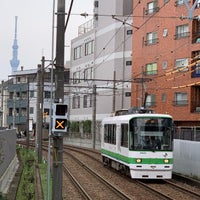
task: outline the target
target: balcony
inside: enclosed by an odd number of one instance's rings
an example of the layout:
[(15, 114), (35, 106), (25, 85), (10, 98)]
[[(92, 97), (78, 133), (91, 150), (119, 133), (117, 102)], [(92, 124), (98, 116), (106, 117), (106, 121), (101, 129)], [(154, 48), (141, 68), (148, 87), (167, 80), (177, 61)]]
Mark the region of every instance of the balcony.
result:
[[(14, 119), (15, 124), (26, 124), (27, 122), (27, 116), (17, 115), (19, 116), (15, 116), (15, 121)], [(13, 124), (13, 116), (7, 116), (7, 124), (10, 124), (8, 125)]]
[(191, 75), (192, 78), (200, 77), (200, 63), (195, 64), (197, 65), (192, 66), (192, 70)]
[(15, 100), (13, 99), (9, 99), (7, 102), (7, 108), (15, 108), (13, 107), (18, 108), (27, 108), (28, 104), (27, 99), (16, 98)]
[(78, 34), (79, 36), (84, 34), (90, 31), (94, 28), (93, 19), (90, 20), (83, 24), (78, 27)]
[(13, 91), (18, 92), (27, 91), (28, 89), (28, 84), (26, 83), (22, 83), (18, 84), (14, 84), (8, 85), (8, 91), (11, 92), (15, 92)]
[(194, 44), (195, 43), (199, 44), (200, 42), (200, 32), (199, 31), (197, 32), (192, 32), (192, 43)]

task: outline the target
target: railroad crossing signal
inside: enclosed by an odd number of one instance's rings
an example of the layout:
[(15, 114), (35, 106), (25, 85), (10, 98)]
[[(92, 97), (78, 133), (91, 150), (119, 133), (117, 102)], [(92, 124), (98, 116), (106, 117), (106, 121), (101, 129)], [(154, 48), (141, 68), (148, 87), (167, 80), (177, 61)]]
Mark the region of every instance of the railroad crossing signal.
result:
[(53, 103), (53, 114), (52, 119), (53, 121), (52, 132), (57, 133), (55, 132), (59, 133), (63, 132), (67, 132), (67, 128), (68, 112), (68, 105), (66, 104), (55, 103), (54, 105)]

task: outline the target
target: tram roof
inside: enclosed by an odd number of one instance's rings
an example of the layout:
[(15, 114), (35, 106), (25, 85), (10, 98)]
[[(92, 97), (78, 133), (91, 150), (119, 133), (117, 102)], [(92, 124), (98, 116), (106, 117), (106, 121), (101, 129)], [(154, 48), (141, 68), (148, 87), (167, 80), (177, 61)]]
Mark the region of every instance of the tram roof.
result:
[(107, 121), (105, 122), (121, 121), (127, 122), (128, 121), (133, 118), (139, 118), (148, 117), (146, 118), (150, 117), (153, 118), (151, 117), (159, 118), (157, 117), (166, 118), (172, 118), (172, 116), (168, 114), (162, 114), (148, 113), (145, 113), (141, 114), (131, 114), (123, 115), (115, 116), (104, 118), (102, 122)]

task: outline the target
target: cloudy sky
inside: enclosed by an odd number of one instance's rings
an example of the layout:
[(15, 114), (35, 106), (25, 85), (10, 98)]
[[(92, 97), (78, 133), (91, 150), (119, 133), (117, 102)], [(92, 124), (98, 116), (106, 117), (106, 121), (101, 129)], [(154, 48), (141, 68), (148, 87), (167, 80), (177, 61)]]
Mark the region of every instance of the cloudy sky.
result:
[[(52, 39), (52, 22), (53, 4), (53, 0), (5, 0), (7, 1), (0, 0), (0, 68), (0, 80), (7, 80), (9, 75), (11, 75), (11, 68), (10, 61), (12, 58), (12, 47), (14, 38), (15, 24), (15, 16), (18, 16), (18, 24), (17, 39), (19, 48), (18, 51), (18, 58), (20, 61), (19, 70), (23, 65), (24, 69), (31, 69), (36, 68), (38, 64), (40, 64), (41, 57), (44, 56), (47, 60), (51, 60), (51, 51), (52, 47), (51, 43)], [(93, 0), (74, 0), (73, 8), (68, 27), (66, 32), (65, 39), (65, 45), (68, 46), (70, 45), (70, 40), (74, 38), (78, 35), (78, 26), (82, 24), (91, 19), (91, 17), (84, 18), (78, 14), (86, 12), (92, 15), (93, 9)], [(66, 47), (65, 52), (65, 60), (69, 59), (69, 47)], [(68, 12), (71, 0), (66, 0), (66, 12)], [(54, 0), (56, 5), (58, 0)]]

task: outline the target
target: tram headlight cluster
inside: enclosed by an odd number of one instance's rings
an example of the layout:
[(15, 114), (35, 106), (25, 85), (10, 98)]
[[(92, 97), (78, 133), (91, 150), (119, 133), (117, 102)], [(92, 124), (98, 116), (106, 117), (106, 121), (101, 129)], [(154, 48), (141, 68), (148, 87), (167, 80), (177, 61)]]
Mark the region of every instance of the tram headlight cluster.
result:
[(137, 163), (141, 163), (142, 161), (142, 159), (141, 158), (137, 158), (136, 161)]
[(164, 159), (164, 163), (167, 164), (169, 163), (169, 159)]

